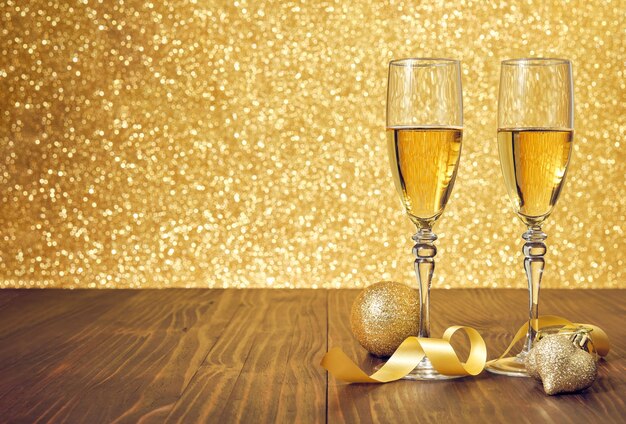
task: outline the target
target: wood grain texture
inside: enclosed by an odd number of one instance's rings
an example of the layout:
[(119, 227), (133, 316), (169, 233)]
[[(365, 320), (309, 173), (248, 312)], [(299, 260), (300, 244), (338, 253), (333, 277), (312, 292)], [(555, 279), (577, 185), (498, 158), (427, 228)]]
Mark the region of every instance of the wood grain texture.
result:
[[(349, 310), (358, 290), (201, 290), (171, 289), (165, 290), (73, 290), (0, 290), (0, 422), (182, 423), (197, 422), (480, 422), (622, 422), (625, 414), (626, 372), (626, 290), (544, 290), (541, 295), (541, 312), (599, 325), (609, 334), (613, 348), (607, 360), (602, 362), (598, 382), (582, 394), (547, 397), (534, 380), (502, 377), (484, 373), (477, 377), (443, 382), (421, 382), (401, 381), (384, 385), (351, 385), (336, 381), (317, 365), (329, 347), (339, 346), (368, 371), (381, 361), (368, 355), (353, 338), (349, 326)], [(433, 336), (440, 335), (447, 326), (459, 323), (477, 328), (486, 340), (491, 358), (503, 350), (526, 315), (527, 298), (524, 290), (496, 290), (461, 289), (432, 291)], [(456, 343), (464, 350), (462, 337)]]
[[(326, 380), (325, 371), (315, 364), (326, 350), (326, 301), (327, 295), (326, 291), (305, 290), (299, 291), (277, 290), (271, 292), (261, 291), (264, 295), (251, 296), (249, 305), (242, 308), (224, 333), (229, 336), (223, 338), (216, 344), (168, 418), (167, 422), (205, 422), (209, 420), (217, 422), (322, 422), (325, 418), (325, 404)], [(248, 290), (245, 294), (256, 293)]]

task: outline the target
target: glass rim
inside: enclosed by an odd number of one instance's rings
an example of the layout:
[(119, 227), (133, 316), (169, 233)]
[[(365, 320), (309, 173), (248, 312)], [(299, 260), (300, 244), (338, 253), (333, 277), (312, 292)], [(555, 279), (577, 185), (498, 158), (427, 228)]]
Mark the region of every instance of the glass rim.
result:
[(569, 59), (557, 58), (552, 58), (550, 57), (546, 58), (540, 57), (535, 58), (525, 58), (509, 59), (501, 61), (501, 66), (548, 66), (567, 65), (571, 66), (571, 62)]
[(583, 325), (578, 325), (574, 327), (570, 326), (552, 325), (554, 326), (549, 326), (541, 328), (537, 330), (537, 335), (539, 333), (548, 335), (550, 334), (569, 335), (581, 333), (592, 333), (594, 328), (587, 327)]
[(459, 65), (461, 60), (446, 58), (426, 57), (422, 58), (412, 57), (406, 58), (394, 59), (389, 62), (389, 67), (395, 66), (400, 67), (429, 67), (442, 66)]

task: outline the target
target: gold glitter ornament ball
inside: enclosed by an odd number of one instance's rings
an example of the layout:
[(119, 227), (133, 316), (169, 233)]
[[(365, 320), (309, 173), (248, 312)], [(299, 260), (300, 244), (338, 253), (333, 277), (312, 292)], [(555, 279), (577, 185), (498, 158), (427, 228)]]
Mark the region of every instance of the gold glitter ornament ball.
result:
[(355, 300), (352, 307), (350, 320), (352, 332), (361, 345), (372, 354), (379, 357), (389, 357), (407, 337), (417, 335), (419, 328), (419, 297), (417, 291), (403, 284), (389, 281), (382, 281), (374, 284), (364, 289)]
[(530, 376), (542, 381), (545, 393), (551, 395), (562, 393), (570, 393), (583, 390), (591, 386), (597, 377), (597, 361), (593, 355), (578, 347), (566, 336), (556, 334), (546, 336), (535, 344), (527, 356), (525, 362), (526, 368)]

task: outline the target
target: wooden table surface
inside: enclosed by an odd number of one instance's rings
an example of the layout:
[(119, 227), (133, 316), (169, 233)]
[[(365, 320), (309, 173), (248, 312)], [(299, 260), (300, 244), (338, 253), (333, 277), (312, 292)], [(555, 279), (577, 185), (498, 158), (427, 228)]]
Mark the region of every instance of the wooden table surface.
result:
[[(349, 310), (358, 290), (219, 290), (169, 289), (165, 290), (0, 290), (0, 422), (186, 422), (287, 422), (581, 422), (622, 422), (626, 417), (626, 325), (625, 321), (626, 290), (544, 290), (541, 294), (541, 312), (599, 325), (608, 333), (613, 347), (606, 361), (601, 361), (598, 381), (588, 390), (578, 395), (545, 396), (538, 382), (525, 378), (508, 378), (483, 372), (480, 376), (441, 382), (400, 381), (383, 385), (351, 385), (336, 381), (317, 364), (329, 347), (339, 346), (365, 368), (376, 364), (355, 341), (349, 329)], [(470, 289), (466, 290), (434, 290), (432, 297), (433, 335), (438, 336), (448, 325), (461, 324), (476, 327), (486, 340), (491, 358), (507, 346), (513, 332), (525, 318), (526, 291)]]

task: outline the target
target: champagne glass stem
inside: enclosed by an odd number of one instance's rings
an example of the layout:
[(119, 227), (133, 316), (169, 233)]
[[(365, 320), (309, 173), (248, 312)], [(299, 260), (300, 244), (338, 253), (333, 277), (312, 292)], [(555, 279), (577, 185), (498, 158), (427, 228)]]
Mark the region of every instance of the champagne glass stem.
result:
[(434, 258), (437, 252), (434, 242), (437, 238), (430, 228), (420, 228), (412, 238), (416, 243), (413, 248), (413, 253), (416, 257), (414, 265), (419, 287), (420, 307), (419, 337), (430, 337), (430, 310), (429, 306), (430, 296), (430, 290), (435, 264)]
[(542, 242), (548, 237), (539, 226), (532, 226), (521, 236), (526, 242), (523, 247), (524, 258), (524, 266), (528, 282), (529, 294), (529, 323), (525, 345), (521, 353), (523, 357), (529, 352), (535, 339), (537, 326), (539, 293), (541, 281), (545, 264), (544, 256), (546, 252), (546, 245)]

